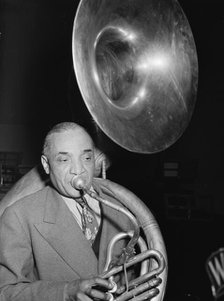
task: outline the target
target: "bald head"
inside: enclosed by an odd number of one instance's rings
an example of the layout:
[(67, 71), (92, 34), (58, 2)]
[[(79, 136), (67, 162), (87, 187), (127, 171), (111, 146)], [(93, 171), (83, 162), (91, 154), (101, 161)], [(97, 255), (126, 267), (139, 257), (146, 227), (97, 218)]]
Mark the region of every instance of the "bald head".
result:
[(83, 133), (85, 133), (91, 138), (83, 127), (76, 123), (72, 122), (61, 122), (63, 123), (56, 124), (47, 134), (44, 141), (42, 152), (42, 154), (48, 157), (51, 149), (52, 143), (52, 138), (54, 135), (54, 134), (66, 132), (67, 131), (79, 129), (83, 131)]

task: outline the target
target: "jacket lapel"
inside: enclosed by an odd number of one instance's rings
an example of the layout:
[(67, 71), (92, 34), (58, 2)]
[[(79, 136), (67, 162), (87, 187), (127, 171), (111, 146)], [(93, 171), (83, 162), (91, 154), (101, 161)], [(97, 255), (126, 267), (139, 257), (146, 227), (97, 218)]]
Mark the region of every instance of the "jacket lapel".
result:
[(50, 245), (58, 254), (73, 270), (80, 278), (84, 278), (93, 276), (98, 274), (97, 267), (97, 259), (89, 243), (85, 238), (80, 228), (72, 214), (61, 197), (56, 191), (51, 188), (49, 188), (46, 199), (46, 204), (43, 222), (35, 225), (38, 230), (41, 234), (48, 242)]

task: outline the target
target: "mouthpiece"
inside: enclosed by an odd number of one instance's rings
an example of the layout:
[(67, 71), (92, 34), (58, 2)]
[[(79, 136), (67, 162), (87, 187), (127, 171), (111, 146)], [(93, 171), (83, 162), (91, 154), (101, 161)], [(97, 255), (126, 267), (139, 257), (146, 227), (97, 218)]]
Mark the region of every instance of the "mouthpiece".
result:
[(73, 187), (78, 190), (84, 190), (85, 188), (85, 183), (84, 179), (83, 179), (80, 177), (74, 177), (76, 178), (72, 179), (71, 183), (72, 187)]

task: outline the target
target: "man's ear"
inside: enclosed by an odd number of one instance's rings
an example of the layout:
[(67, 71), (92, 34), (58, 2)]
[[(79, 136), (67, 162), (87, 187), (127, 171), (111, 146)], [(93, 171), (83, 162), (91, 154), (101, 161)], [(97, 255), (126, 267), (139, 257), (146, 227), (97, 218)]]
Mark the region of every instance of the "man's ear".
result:
[(44, 155), (42, 155), (41, 158), (41, 162), (46, 174), (49, 174), (49, 163), (47, 157)]

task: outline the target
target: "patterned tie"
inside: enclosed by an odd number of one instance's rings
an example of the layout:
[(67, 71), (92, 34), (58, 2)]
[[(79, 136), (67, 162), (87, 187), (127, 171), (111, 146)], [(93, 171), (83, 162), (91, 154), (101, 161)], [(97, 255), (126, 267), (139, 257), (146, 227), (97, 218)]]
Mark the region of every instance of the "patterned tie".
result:
[(83, 202), (80, 203), (80, 204), (82, 208), (81, 219), (82, 223), (83, 233), (84, 233), (86, 238), (91, 244), (92, 245), (96, 237), (98, 230), (98, 224), (95, 215), (93, 211), (89, 206), (85, 198), (83, 196)]

